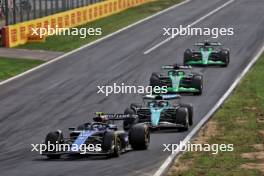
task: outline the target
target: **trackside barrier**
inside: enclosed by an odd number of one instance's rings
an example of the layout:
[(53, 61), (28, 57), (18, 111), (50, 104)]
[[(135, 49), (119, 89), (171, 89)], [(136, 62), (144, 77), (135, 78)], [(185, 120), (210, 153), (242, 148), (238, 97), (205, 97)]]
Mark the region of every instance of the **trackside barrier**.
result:
[(95, 4), (82, 7), (67, 11), (40, 18), (12, 25), (6, 26), (2, 29), (3, 39), (3, 46), (8, 47), (14, 47), (19, 45), (24, 44), (28, 41), (28, 37), (31, 33), (33, 28), (48, 28), (48, 26), (55, 29), (56, 25), (59, 28), (70, 28), (74, 27), (111, 15), (132, 7), (134, 7), (148, 2), (155, 1), (153, 0), (106, 0), (108, 1), (100, 2)]

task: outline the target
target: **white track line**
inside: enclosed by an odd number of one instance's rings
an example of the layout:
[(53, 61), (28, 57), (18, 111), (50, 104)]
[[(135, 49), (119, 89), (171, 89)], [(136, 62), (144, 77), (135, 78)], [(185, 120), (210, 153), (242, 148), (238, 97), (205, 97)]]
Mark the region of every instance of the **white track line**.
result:
[(185, 143), (186, 145), (187, 143), (210, 118), (216, 111), (224, 102), (232, 92), (238, 84), (240, 81), (250, 69), (256, 62), (257, 60), (261, 55), (264, 51), (264, 44), (262, 47), (253, 58), (247, 66), (238, 76), (231, 86), (229, 88), (226, 93), (222, 96), (214, 106), (205, 116), (192, 130), (185, 138), (182, 142), (182, 145), (178, 148), (180, 149), (176, 151), (167, 158), (161, 166), (155, 173), (154, 176), (161, 176), (165, 174), (169, 167), (172, 163), (176, 157), (180, 152)]
[[(208, 17), (219, 11), (230, 4), (234, 2), (236, 0), (229, 0), (229, 1), (220, 6), (207, 14), (204, 16), (203, 16), (195, 21), (188, 25), (187, 26), (191, 27), (195, 25)], [(172, 37), (170, 37), (166, 39), (152, 47), (144, 52), (145, 55), (148, 54), (159, 47), (168, 42), (172, 39), (174, 38)], [(178, 34), (176, 35), (173, 37), (178, 36)]]
[(12, 81), (19, 78), (24, 76), (39, 69), (55, 62), (68, 56), (81, 50), (90, 46), (98, 43), (102, 41), (120, 33), (128, 29), (140, 24), (157, 16), (167, 12), (175, 8), (183, 5), (191, 1), (192, 0), (185, 0), (185, 1), (170, 7), (157, 13), (132, 24), (121, 29), (108, 35), (97, 40), (93, 42), (87, 44), (81, 47), (71, 51), (65, 54), (45, 63), (31, 69), (20, 74), (10, 78), (4, 81), (0, 82), (0, 86)]

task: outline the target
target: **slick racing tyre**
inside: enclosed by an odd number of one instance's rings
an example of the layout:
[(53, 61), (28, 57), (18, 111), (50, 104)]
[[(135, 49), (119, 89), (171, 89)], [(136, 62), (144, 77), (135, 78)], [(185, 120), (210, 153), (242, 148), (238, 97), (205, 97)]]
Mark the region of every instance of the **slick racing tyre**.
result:
[[(57, 144), (63, 144), (64, 142), (64, 140), (63, 135), (61, 131), (54, 131), (56, 132), (51, 132), (46, 135), (45, 142), (46, 146), (48, 146), (50, 144), (56, 145)], [(58, 159), (62, 156), (60, 154), (56, 154), (55, 148), (53, 151), (46, 151), (50, 154), (47, 154), (47, 157), (51, 159)]]
[[(123, 129), (126, 131), (130, 129), (133, 125), (137, 123), (137, 119), (131, 118), (126, 118), (128, 119), (124, 119), (123, 124)], [(124, 114), (133, 115), (135, 114), (135, 111), (133, 109), (129, 108), (127, 108), (124, 112)]]
[(150, 136), (149, 127), (148, 129), (147, 125), (141, 124), (137, 124), (133, 126), (132, 126), (129, 132), (129, 142), (131, 146), (134, 150), (146, 150), (148, 148), (150, 140)]
[(203, 86), (203, 79), (201, 75), (196, 75), (193, 77), (192, 86), (193, 87), (198, 90), (200, 91), (194, 93), (194, 95), (201, 95), (202, 94)]
[(121, 153), (122, 147), (122, 143), (120, 139), (116, 133), (112, 131), (107, 131), (109, 132), (106, 132), (103, 138), (102, 150), (109, 153), (108, 156), (109, 157), (119, 157)]
[(190, 104), (182, 104), (179, 106), (186, 108), (187, 108), (188, 112), (188, 114), (189, 120), (188, 118), (189, 122), (189, 125), (192, 126), (193, 124), (193, 106)]
[(221, 49), (220, 53), (219, 51), (219, 55), (220, 61), (221, 61), (225, 63), (225, 64), (221, 66), (226, 67), (227, 67), (230, 61), (229, 57), (230, 59), (230, 55), (229, 50), (225, 49)]
[(192, 51), (190, 49), (186, 49), (184, 53), (184, 59), (183, 64), (186, 65), (190, 65), (186, 63), (192, 60)]
[(187, 131), (189, 128), (189, 120), (188, 113), (188, 109), (184, 107), (180, 107), (177, 111), (176, 114), (175, 118), (176, 118), (175, 120), (176, 124), (179, 124), (183, 126), (179, 128), (179, 131)]
[(153, 72), (150, 78), (150, 86), (155, 87), (155, 86), (162, 87), (162, 83), (159, 77), (158, 73), (154, 72), (154, 74)]

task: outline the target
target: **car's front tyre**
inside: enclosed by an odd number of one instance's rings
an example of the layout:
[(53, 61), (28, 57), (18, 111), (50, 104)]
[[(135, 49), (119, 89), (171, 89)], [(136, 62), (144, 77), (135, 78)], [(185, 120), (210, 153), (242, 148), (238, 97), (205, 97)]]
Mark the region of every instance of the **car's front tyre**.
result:
[(230, 53), (228, 49), (221, 49), (220, 54), (219, 52), (220, 58), (220, 59), (223, 63), (224, 61), (224, 65), (221, 66), (226, 67), (227, 67), (230, 61)]
[[(131, 118), (126, 118), (125, 120), (124, 118), (123, 125), (123, 129), (126, 131), (128, 131), (133, 125), (137, 123), (137, 119)], [(134, 115), (136, 114), (134, 110), (130, 108), (126, 108), (128, 109), (125, 109), (124, 114), (127, 115)]]
[(189, 120), (189, 125), (192, 126), (193, 124), (193, 106), (190, 104), (182, 104), (179, 106), (186, 108), (187, 108), (188, 112), (188, 118), (189, 116), (188, 122)]
[[(64, 143), (64, 138), (62, 132), (58, 131), (54, 131), (56, 132), (51, 132), (46, 135), (45, 142), (45, 144), (48, 148), (48, 145), (55, 145)], [(47, 156), (48, 158), (53, 159), (58, 159), (62, 156), (60, 154), (56, 154), (56, 148), (55, 150), (56, 146), (53, 151), (45, 151), (48, 153)]]
[(185, 107), (182, 107), (178, 108), (176, 113), (175, 120), (176, 124), (182, 125), (183, 126), (179, 128), (179, 131), (187, 131), (189, 128), (189, 124), (188, 109)]
[(196, 95), (201, 95), (202, 94), (203, 86), (203, 77), (200, 75), (196, 75), (193, 77), (192, 86), (193, 87), (199, 91), (197, 92), (193, 93)]

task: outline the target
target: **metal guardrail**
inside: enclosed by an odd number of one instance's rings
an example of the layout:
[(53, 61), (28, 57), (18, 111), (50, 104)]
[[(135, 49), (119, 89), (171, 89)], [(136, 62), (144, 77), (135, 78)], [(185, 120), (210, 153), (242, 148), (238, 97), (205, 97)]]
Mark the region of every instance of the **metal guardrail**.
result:
[(85, 6), (99, 2), (103, 1), (105, 0), (0, 0), (0, 21), (2, 17), (5, 21), (5, 25), (15, 24), (21, 22), (30, 20), (53, 14), (64, 11), (76, 8)]

